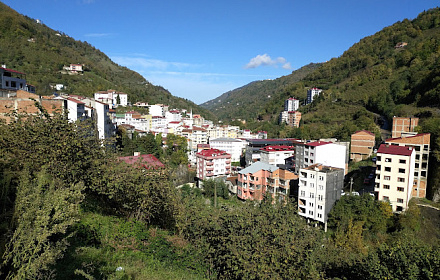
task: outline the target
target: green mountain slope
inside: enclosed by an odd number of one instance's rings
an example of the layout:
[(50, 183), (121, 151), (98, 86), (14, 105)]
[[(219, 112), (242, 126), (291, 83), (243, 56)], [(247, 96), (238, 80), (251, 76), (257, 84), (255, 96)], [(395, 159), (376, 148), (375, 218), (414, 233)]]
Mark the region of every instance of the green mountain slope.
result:
[[(44, 95), (50, 94), (54, 91), (50, 88), (50, 84), (60, 83), (66, 86), (65, 93), (92, 96), (94, 92), (102, 90), (113, 89), (127, 93), (131, 102), (143, 101), (141, 102), (168, 104), (173, 107), (190, 109), (211, 119), (215, 119), (214, 115), (188, 100), (176, 97), (162, 87), (152, 85), (139, 74), (125, 67), (115, 64), (103, 53), (86, 42), (76, 40), (58, 31), (53, 30), (43, 24), (39, 24), (34, 20), (18, 13), (4, 4), (0, 2), (0, 62), (10, 68), (26, 73), (27, 82), (37, 87), (37, 94)], [(73, 63), (84, 64), (84, 75), (73, 75), (61, 74), (64, 65), (69, 65)]]
[[(285, 91), (285, 87), (301, 80), (308, 74), (317, 69), (321, 64), (312, 63), (293, 72), (289, 75), (272, 80), (255, 81), (244, 86), (225, 93), (214, 99), (201, 104), (201, 106), (210, 110), (216, 114), (221, 120), (228, 120), (236, 118), (248, 119), (256, 118), (260, 110), (263, 109), (266, 103), (271, 103), (272, 97), (278, 93)], [(253, 108), (253, 110), (243, 110), (243, 108)]]

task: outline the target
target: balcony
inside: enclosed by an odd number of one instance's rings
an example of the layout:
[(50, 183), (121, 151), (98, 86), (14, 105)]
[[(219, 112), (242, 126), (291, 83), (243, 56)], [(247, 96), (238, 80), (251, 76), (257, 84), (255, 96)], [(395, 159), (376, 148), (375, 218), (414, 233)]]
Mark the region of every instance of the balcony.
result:
[(206, 170), (209, 171), (213, 171), (214, 169), (214, 167), (207, 167)]
[(214, 173), (207, 173), (206, 175), (207, 177), (211, 177), (214, 176)]
[(227, 169), (228, 169), (232, 168), (229, 166), (224, 167)]
[(206, 162), (206, 165), (208, 166), (212, 166), (215, 164), (212, 162)]
[(231, 160), (227, 160), (226, 163), (226, 164), (230, 164), (231, 162)]

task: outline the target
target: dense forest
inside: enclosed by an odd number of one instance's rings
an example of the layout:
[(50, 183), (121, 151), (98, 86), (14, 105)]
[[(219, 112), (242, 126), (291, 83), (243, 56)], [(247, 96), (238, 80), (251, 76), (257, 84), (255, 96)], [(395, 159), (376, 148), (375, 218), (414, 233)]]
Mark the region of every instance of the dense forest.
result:
[[(57, 83), (65, 85), (64, 93), (91, 96), (98, 91), (111, 89), (127, 93), (130, 102), (147, 102), (151, 104), (166, 104), (174, 108), (193, 109), (194, 113), (199, 113), (210, 119), (214, 120), (217, 118), (211, 112), (200, 107), (189, 100), (173, 96), (170, 92), (162, 87), (153, 85), (139, 74), (125, 67), (116, 64), (103, 53), (88, 43), (76, 40), (61, 31), (56, 31), (28, 17), (21, 15), (6, 5), (0, 2), (0, 45), (1, 63), (9, 68), (25, 73), (27, 82), (35, 86), (39, 95), (51, 95), (55, 90), (50, 86)], [(62, 73), (63, 67), (71, 64), (83, 64), (84, 73), (80, 75), (70, 75)]]
[[(101, 143), (90, 131), (87, 123), (69, 123), (65, 115), (50, 116), (43, 111), (39, 116), (16, 116), (16, 122), (8, 124), (0, 123), (0, 250), (1, 259), (0, 277), (6, 279), (355, 279), (440, 279), (440, 211), (432, 207), (440, 207), (426, 200), (412, 201), (408, 211), (399, 215), (392, 214), (389, 203), (376, 201), (368, 194), (361, 196), (344, 196), (338, 201), (329, 215), (328, 232), (318, 225), (308, 223), (297, 214), (296, 202), (290, 200), (285, 204), (275, 203), (268, 197), (262, 203), (242, 202), (228, 195), (222, 186), (216, 186), (216, 182), (207, 182), (204, 190), (185, 185), (179, 189), (175, 188), (176, 167), (185, 165), (185, 159), (173, 158), (185, 146), (179, 138), (166, 139), (173, 145), (162, 146), (153, 137), (149, 143), (130, 143), (121, 132), (118, 141), (125, 142), (126, 151), (114, 149), (119, 145), (111, 142)], [(117, 160), (118, 155), (131, 152), (130, 144), (153, 153), (167, 163), (167, 169), (149, 170), (134, 168)]]

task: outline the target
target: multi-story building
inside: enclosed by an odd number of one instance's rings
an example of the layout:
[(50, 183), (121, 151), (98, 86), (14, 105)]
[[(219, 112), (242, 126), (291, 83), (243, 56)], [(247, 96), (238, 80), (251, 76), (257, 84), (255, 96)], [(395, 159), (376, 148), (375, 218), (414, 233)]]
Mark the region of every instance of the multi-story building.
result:
[(294, 139), (247, 139), (247, 144), (245, 152), (245, 160), (246, 166), (248, 166), (255, 162), (260, 160), (261, 158), (261, 148), (272, 145), (280, 145), (293, 146), (300, 142), (298, 140)]
[(290, 157), (295, 155), (295, 147), (293, 146), (281, 145), (275, 145), (273, 146), (267, 146), (263, 148), (259, 149), (261, 150), (261, 156), (260, 161), (269, 164), (277, 166), (284, 166), (285, 164), (285, 160)]
[(207, 133), (205, 129), (198, 127), (194, 126), (191, 128), (187, 128), (182, 130), (180, 135), (188, 139), (188, 148), (193, 151), (197, 150), (197, 145), (200, 144), (207, 144), (208, 142)]
[(316, 88), (312, 88), (307, 91), (307, 104), (309, 104), (313, 102), (316, 96), (317, 96), (323, 91), (320, 89)]
[(360, 130), (362, 131), (358, 131), (351, 135), (350, 159), (356, 162), (364, 160), (368, 158), (372, 155), (375, 144), (375, 137), (374, 133), (364, 130)]
[(419, 119), (414, 117), (393, 117), (392, 134), (392, 138), (404, 137), (404, 136), (416, 134), (414, 129), (418, 124)]
[(286, 100), (285, 99), (284, 107), (284, 111), (297, 111), (299, 107), (299, 100), (296, 99), (292, 97)]
[(111, 108), (119, 106), (127, 106), (128, 104), (128, 95), (124, 93), (115, 91), (116, 90), (108, 90), (106, 91), (100, 91), (95, 93), (94, 95), (94, 99), (103, 103), (110, 105)]
[(285, 169), (279, 168), (271, 173), (267, 180), (267, 184), (266, 191), (271, 194), (274, 200), (280, 202), (286, 201), (289, 196), (290, 196), (290, 192), (294, 184), (294, 181), (298, 179), (297, 175)]
[(414, 179), (414, 183), (412, 189), (411, 197), (425, 198), (426, 196), (427, 185), (428, 177), (428, 164), (430, 148), (430, 133), (423, 133), (412, 136), (400, 138), (392, 138), (386, 140), (386, 144), (402, 146), (407, 147), (412, 147), (415, 152), (415, 160)]
[(296, 145), (295, 162), (295, 173), (299, 174), (298, 173), (301, 168), (305, 168), (312, 165), (319, 163), (324, 165), (343, 169), (345, 174), (346, 170), (346, 146), (330, 142), (320, 141), (314, 141), (316, 142), (301, 143)]
[(385, 144), (381, 144), (377, 153), (377, 159), (376, 163), (377, 167), (376, 171), (375, 190), (378, 200), (383, 201), (387, 201), (391, 204), (393, 212), (399, 212), (407, 209), (409, 200), (410, 200), (414, 182), (415, 156), (415, 151), (413, 147), (409, 147)]
[(271, 175), (271, 173), (279, 169), (278, 167), (261, 162), (257, 162), (238, 172), (238, 176), (237, 197), (243, 200), (256, 200), (261, 201), (264, 197), (266, 191), (268, 179)]
[(231, 164), (231, 155), (225, 152), (217, 149), (206, 149), (208, 150), (203, 150), (197, 153), (196, 154), (197, 168), (196, 166), (197, 177), (202, 180), (213, 178), (221, 176), (226, 176), (230, 174)]
[(85, 103), (75, 99), (71, 98), (68, 98), (64, 99), (64, 109), (67, 110), (67, 115), (70, 122), (74, 122), (78, 120), (84, 120), (87, 116), (85, 108)]
[(240, 162), (240, 158), (247, 143), (246, 141), (240, 139), (228, 138), (216, 138), (218, 139), (209, 140), (209, 143), (211, 147), (217, 149), (225, 151), (231, 155), (231, 158), (232, 162)]
[(298, 128), (300, 126), (301, 114), (299, 111), (282, 111), (280, 114), (280, 123), (285, 123), (290, 126)]
[(314, 164), (305, 168), (301, 168), (299, 174), (298, 199), (298, 214), (308, 219), (318, 221), (326, 225), (328, 217), (328, 214), (336, 201), (340, 198), (344, 183), (344, 171), (342, 168), (338, 168), (327, 166), (320, 164)]
[(5, 67), (0, 67), (0, 90), (26, 90), (26, 74), (12, 69), (8, 69)]

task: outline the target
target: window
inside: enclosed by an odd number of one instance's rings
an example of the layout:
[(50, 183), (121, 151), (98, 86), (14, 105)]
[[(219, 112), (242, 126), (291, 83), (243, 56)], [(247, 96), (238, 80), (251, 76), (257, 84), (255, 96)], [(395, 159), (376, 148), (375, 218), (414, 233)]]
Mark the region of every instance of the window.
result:
[(391, 172), (391, 167), (386, 167), (385, 166), (384, 171), (389, 172)]
[(322, 208), (322, 205), (318, 205), (318, 209), (321, 210), (322, 210), (323, 206)]
[(322, 218), (322, 214), (317, 214), (318, 218)]
[(314, 188), (314, 183), (310, 183), (310, 187)]
[(376, 158), (378, 158), (375, 160), (380, 161), (381, 161), (381, 156), (377, 156)]
[(397, 198), (397, 203), (403, 203), (404, 200), (400, 198)]
[(390, 180), (390, 176), (384, 176), (384, 180)]
[(383, 185), (383, 188), (386, 189), (390, 189), (390, 185)]
[(323, 195), (318, 195), (318, 200), (321, 201), (323, 200)]
[(405, 178), (403, 178), (399, 177), (397, 181), (400, 182), (405, 182)]
[(305, 191), (301, 191), (300, 196), (304, 196), (303, 197), (305, 196)]
[(309, 206), (312, 207), (315, 205), (311, 202), (309, 202)]
[(416, 160), (419, 160), (420, 159), (420, 155), (418, 153), (415, 157)]
[(397, 191), (402, 192), (404, 192), (404, 188), (402, 187), (397, 187)]
[(406, 160), (404, 159), (400, 159), (399, 162), (401, 164), (405, 164), (406, 162)]
[(324, 179), (324, 177), (323, 176), (319, 176), (318, 180), (319, 179), (321, 181), (325, 180)]
[(401, 173), (405, 173), (405, 169), (401, 168), (399, 168), (398, 172)]
[(385, 162), (392, 162), (392, 159), (390, 158), (385, 158)]
[(313, 211), (310, 211), (309, 209), (309, 215), (313, 215)]
[(310, 193), (310, 198), (314, 198), (314, 193)]
[(383, 200), (385, 201), (389, 201), (389, 197), (387, 196), (383, 196)]
[(322, 185), (318, 185), (318, 190), (323, 190), (324, 188), (324, 186)]

